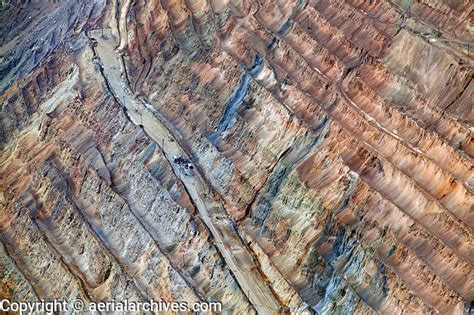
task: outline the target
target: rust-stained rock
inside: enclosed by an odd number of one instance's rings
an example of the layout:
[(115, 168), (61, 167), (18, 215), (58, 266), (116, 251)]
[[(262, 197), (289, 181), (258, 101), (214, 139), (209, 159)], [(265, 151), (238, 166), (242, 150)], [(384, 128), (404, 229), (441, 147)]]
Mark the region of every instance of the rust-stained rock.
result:
[(474, 141), (473, 70), (474, 62), (473, 3), (469, 1), (245, 0), (135, 0), (117, 1), (89, 0), (85, 1), (2, 3), (0, 17), (0, 297), (11, 301), (66, 300), (82, 299), (86, 303), (114, 300), (220, 302), (224, 314), (377, 314), (467, 314), (473, 311), (474, 289)]

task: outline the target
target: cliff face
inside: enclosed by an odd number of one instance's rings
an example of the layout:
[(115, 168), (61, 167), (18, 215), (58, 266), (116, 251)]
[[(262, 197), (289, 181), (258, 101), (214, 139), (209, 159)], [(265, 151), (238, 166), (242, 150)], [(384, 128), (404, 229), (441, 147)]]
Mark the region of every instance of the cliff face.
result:
[[(78, 297), (86, 301), (135, 300), (220, 301), (228, 314), (272, 314), (285, 312), (418, 314), (467, 312), (474, 297), (473, 96), (473, 4), (469, 1), (362, 1), (318, 0), (296, 1), (106, 0), (50, 3), (7, 4), (1, 7), (0, 90), (0, 241), (0, 297), (14, 300), (64, 299), (70, 301)], [(178, 162), (178, 155), (193, 165)]]

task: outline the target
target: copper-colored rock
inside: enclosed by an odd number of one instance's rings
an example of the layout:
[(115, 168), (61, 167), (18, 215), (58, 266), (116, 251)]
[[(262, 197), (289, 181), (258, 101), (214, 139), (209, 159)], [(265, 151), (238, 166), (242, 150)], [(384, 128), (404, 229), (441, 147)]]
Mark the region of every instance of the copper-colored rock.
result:
[(473, 92), (474, 40), (471, 1), (245, 0), (211, 1), (191, 0), (90, 1), (2, 3), (0, 22), (0, 275), (0, 297), (11, 301), (66, 300), (82, 299), (86, 303), (127, 299), (222, 303), (223, 314), (311, 314), (462, 314), (474, 311), (474, 189)]

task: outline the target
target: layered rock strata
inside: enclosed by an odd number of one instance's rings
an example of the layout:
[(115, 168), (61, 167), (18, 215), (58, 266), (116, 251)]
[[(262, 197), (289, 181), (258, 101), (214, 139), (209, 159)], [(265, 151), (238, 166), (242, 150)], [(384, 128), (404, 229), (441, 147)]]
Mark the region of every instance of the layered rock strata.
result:
[[(50, 3), (6, 4), (1, 8), (0, 95), (0, 195), (0, 296), (13, 300), (53, 299), (95, 301), (123, 300), (220, 301), (226, 314), (318, 313), (323, 314), (468, 314), (474, 295), (474, 229), (473, 51), (472, 3), (468, 1), (388, 1), (316, 0), (298, 1), (106, 0)], [(194, 168), (176, 163), (175, 156), (185, 157)]]

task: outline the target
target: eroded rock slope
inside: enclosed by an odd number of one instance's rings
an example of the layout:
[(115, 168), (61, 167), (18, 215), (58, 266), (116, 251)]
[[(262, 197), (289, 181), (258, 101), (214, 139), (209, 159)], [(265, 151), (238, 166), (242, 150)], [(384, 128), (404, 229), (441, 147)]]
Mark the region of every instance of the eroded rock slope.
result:
[[(0, 41), (0, 148), (0, 296), (14, 300), (58, 299), (93, 301), (160, 299), (170, 301), (220, 301), (227, 314), (316, 312), (322, 314), (461, 314), (468, 311), (474, 298), (473, 95), (473, 3), (469, 1), (245, 0), (93, 0), (2, 5)], [(175, 155), (192, 161), (193, 169), (175, 162)]]

